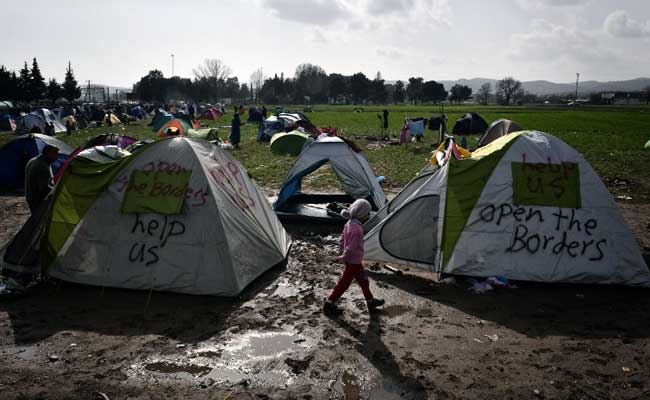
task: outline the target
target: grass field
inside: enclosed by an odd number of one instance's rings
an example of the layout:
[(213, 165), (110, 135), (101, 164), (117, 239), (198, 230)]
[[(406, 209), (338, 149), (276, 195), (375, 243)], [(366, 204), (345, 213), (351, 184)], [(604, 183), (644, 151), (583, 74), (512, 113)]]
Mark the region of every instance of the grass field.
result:
[[(455, 120), (468, 111), (478, 112), (488, 123), (499, 118), (512, 119), (524, 128), (548, 132), (562, 139), (582, 153), (615, 193), (624, 192), (632, 197), (634, 202), (650, 202), (650, 169), (648, 165), (650, 150), (644, 149), (644, 143), (650, 139), (650, 107), (585, 107), (577, 108), (531, 107), (448, 106), (444, 109), (452, 126)], [(437, 134), (427, 130), (424, 141), (417, 145), (376, 147), (368, 147), (369, 142), (358, 140), (377, 175), (385, 175), (388, 187), (398, 190), (420, 170), (430, 155)], [(274, 189), (278, 188), (293, 161), (293, 157), (276, 156), (270, 152), (266, 144), (256, 143), (257, 125), (242, 125), (242, 149), (232, 152), (245, 166), (251, 175), (263, 186)], [(364, 112), (353, 112), (354, 106), (316, 106), (308, 116), (316, 126), (334, 126), (345, 136), (352, 138), (357, 135), (378, 135), (380, 131), (378, 113), (384, 107), (364, 107)], [(89, 129), (76, 132), (71, 136), (60, 135), (60, 139), (74, 146), (82, 144), (88, 139), (104, 132), (124, 133), (137, 138), (153, 138), (151, 130), (143, 123), (126, 127)], [(413, 117), (438, 115), (440, 107), (424, 106), (389, 106), (389, 132), (396, 137), (405, 116)], [(310, 179), (310, 187), (315, 189), (328, 187), (334, 184), (335, 178), (331, 173), (325, 172), (316, 179)], [(206, 124), (212, 128), (230, 124), (230, 113), (218, 121), (210, 121)], [(10, 139), (13, 135), (4, 133), (0, 137), (0, 145)], [(220, 137), (227, 137), (229, 129), (221, 128)], [(476, 143), (476, 138), (470, 138), (470, 144)]]

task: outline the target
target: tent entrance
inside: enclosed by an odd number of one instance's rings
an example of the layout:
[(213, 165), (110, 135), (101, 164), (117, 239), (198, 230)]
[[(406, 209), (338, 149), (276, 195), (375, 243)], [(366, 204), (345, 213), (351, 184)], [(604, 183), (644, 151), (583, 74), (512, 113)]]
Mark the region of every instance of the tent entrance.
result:
[(413, 200), (397, 210), (391, 219), (381, 228), (379, 240), (382, 248), (391, 256), (398, 259), (411, 262), (434, 265), (439, 250), (438, 239), (439, 208), (440, 197), (436, 195), (426, 195)]
[(298, 176), (300, 191), (289, 197), (281, 210), (277, 210), (276, 213), (282, 221), (293, 222), (313, 222), (340, 225), (347, 221), (340, 216), (340, 207), (352, 203), (355, 199), (346, 193), (339, 177), (326, 160)]

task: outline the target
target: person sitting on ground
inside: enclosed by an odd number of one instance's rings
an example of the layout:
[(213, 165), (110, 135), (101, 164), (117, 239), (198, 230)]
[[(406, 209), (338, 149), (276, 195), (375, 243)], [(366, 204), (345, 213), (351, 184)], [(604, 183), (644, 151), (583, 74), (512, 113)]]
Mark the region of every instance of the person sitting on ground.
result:
[(364, 255), (364, 235), (363, 224), (369, 217), (371, 209), (371, 205), (367, 200), (359, 199), (354, 202), (347, 210), (343, 210), (341, 214), (343, 217), (349, 220), (345, 225), (340, 241), (340, 250), (341, 254), (337, 259), (342, 262), (345, 266), (343, 273), (328, 298), (325, 299), (324, 310), (325, 314), (336, 314), (341, 312), (336, 303), (349, 287), (353, 280), (356, 280), (361, 288), (369, 310), (371, 312), (384, 304), (384, 300), (374, 298), (370, 290), (368, 277), (362, 263)]
[(230, 141), (235, 149), (239, 149), (240, 138), (241, 134), (241, 127), (244, 123), (240, 121), (240, 116), (236, 111), (231, 122), (231, 126)]
[(42, 150), (41, 154), (33, 158), (27, 163), (25, 171), (25, 196), (31, 212), (33, 214), (35, 213), (52, 190), (54, 184), (51, 164), (58, 159), (59, 150), (56, 146), (50, 145), (45, 145)]

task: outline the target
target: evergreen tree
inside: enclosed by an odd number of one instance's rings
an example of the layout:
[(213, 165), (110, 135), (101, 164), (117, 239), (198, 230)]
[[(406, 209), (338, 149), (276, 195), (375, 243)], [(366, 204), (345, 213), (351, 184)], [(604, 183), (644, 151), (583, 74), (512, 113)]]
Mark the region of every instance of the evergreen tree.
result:
[(47, 88), (47, 98), (51, 100), (52, 104), (54, 104), (57, 100), (63, 96), (63, 90), (56, 80), (56, 79), (52, 78), (51, 80), (50, 78)]
[(13, 84), (12, 79), (11, 72), (2, 65), (0, 68), (0, 101), (5, 100), (10, 100), (9, 93), (10, 95), (12, 84)]
[(34, 57), (31, 70), (31, 78), (30, 82), (29, 87), (30, 100), (34, 101), (38, 101), (44, 99), (47, 93), (47, 87), (44, 79), (39, 68), (36, 58)]
[(11, 84), (9, 89), (7, 93), (7, 97), (15, 103), (17, 103), (20, 99), (19, 79), (15, 71), (11, 71)]
[(71, 63), (69, 62), (66, 72), (64, 82), (62, 86), (63, 90), (63, 97), (69, 101), (67, 102), (71, 102), (77, 99), (81, 96), (81, 90), (74, 76), (73, 71), (71, 67)]
[(25, 62), (23, 68), (19, 72), (17, 83), (17, 96), (16, 100), (28, 103), (32, 100), (29, 89), (30, 89), (31, 73), (26, 62)]

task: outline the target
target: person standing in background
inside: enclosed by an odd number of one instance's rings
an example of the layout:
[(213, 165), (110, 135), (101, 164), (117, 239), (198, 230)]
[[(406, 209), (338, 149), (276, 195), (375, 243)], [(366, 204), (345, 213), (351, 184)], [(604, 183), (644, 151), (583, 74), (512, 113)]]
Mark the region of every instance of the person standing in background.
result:
[(31, 212), (33, 214), (36, 212), (51, 191), (54, 185), (52, 169), (51, 164), (57, 160), (59, 155), (59, 149), (55, 146), (49, 145), (45, 145), (42, 150), (41, 154), (28, 161), (25, 171), (25, 196)]

